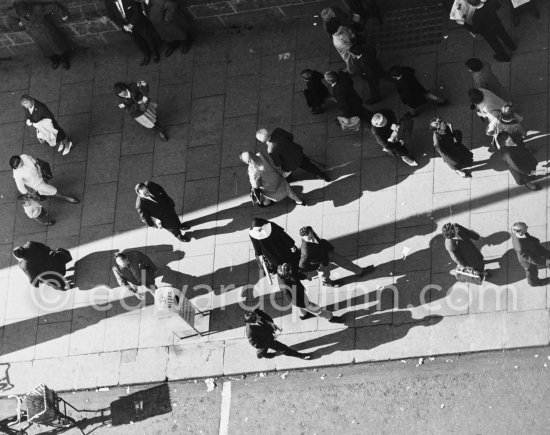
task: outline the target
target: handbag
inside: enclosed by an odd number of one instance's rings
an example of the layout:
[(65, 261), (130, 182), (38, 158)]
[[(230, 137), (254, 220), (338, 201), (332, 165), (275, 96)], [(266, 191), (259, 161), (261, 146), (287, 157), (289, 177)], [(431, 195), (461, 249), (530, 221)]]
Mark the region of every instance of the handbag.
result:
[(53, 178), (53, 175), (51, 167), (49, 163), (41, 159), (37, 158), (36, 159), (36, 164), (41, 173), (42, 177), (45, 181), (47, 181)]
[(457, 266), (455, 270), (455, 274), (457, 281), (462, 282), (470, 283), (478, 285), (482, 284), (484, 276), (475, 270), (470, 267), (462, 268), (464, 267)]
[(347, 118), (339, 116), (337, 118), (343, 131), (359, 131), (361, 127), (360, 119), (358, 116), (350, 117), (352, 118)]

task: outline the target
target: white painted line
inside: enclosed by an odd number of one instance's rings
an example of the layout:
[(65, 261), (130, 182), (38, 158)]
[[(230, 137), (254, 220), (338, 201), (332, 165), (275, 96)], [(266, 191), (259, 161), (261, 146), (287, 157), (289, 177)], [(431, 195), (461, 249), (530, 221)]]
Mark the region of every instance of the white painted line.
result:
[(220, 416), (219, 435), (228, 435), (228, 431), (230, 414), (231, 392), (231, 381), (227, 381), (223, 383), (222, 395)]

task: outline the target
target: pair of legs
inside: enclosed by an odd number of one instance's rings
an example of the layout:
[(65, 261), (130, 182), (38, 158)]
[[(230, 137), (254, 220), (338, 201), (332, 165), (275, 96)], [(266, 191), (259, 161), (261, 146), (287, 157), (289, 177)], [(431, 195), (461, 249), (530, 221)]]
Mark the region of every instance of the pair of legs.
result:
[(514, 179), (517, 185), (522, 185), (526, 187), (531, 190), (541, 190), (540, 186), (535, 185), (532, 181), (533, 180), (532, 176), (520, 172), (512, 168), (509, 168), (510, 172)]
[(57, 151), (62, 153), (62, 155), (67, 155), (71, 150), (73, 146), (72, 140), (71, 142), (66, 135), (66, 134), (63, 129), (59, 128), (57, 135)]
[(182, 47), (182, 53), (185, 54), (189, 51), (192, 45), (193, 40), (192, 40), (191, 36), (187, 35), (187, 38), (184, 40), (179, 40), (169, 41), (168, 43), (168, 47), (165, 53), (166, 58), (167, 57), (171, 56), (176, 49), (180, 46)]
[[(526, 275), (527, 281), (530, 286), (538, 286), (544, 284), (545, 282), (538, 277), (538, 267), (535, 265), (530, 265), (529, 269), (525, 269), (526, 271)], [(550, 251), (546, 251), (545, 255), (546, 263), (546, 267), (550, 267)]]
[(64, 69), (68, 70), (70, 67), (70, 62), (69, 55), (68, 51), (63, 52), (63, 53), (50, 56), (49, 58), (52, 62), (52, 69), (57, 69), (61, 63)]
[(327, 95), (318, 95), (310, 89), (304, 89), (303, 91), (306, 101), (307, 106), (311, 109), (311, 114), (319, 114), (324, 113), (324, 106), (326, 102)]
[(161, 41), (156, 31), (147, 23), (140, 27), (139, 31), (134, 28), (130, 35), (133, 41), (138, 47), (143, 55), (143, 59), (140, 65), (146, 65), (150, 63), (152, 53), (154, 55), (153, 62), (158, 63), (160, 59), (159, 48)]
[(184, 233), (183, 235), (181, 232), (182, 230), (186, 230), (190, 228), (190, 226), (185, 223), (181, 223), (179, 228), (164, 228), (171, 233), (182, 242), (189, 242), (190, 240), (188, 236)]
[(330, 272), (330, 263), (333, 263), (357, 275), (361, 275), (364, 270), (359, 266), (355, 264), (351, 261), (334, 250), (329, 253), (329, 263), (325, 266), (321, 264), (318, 269), (319, 278), (320, 278), (323, 285), (331, 285)]
[(487, 42), (491, 47), (495, 53), (494, 58), (500, 61), (510, 61), (510, 57), (503, 47), (501, 41), (512, 51), (516, 50), (516, 45), (511, 38), (500, 20), (494, 23), (494, 29), (485, 33), (482, 33), (482, 35)]
[[(283, 185), (282, 189), (284, 189), (284, 193), (298, 205), (305, 205), (305, 204), (304, 200), (297, 195), (292, 189), (288, 182), (285, 179)], [(261, 195), (261, 204), (264, 206), (268, 206), (275, 202), (279, 202), (269, 198), (262, 194)]]
[(324, 181), (329, 182), (330, 180), (327, 174), (321, 171), (318, 167), (314, 165), (308, 157), (304, 154), (301, 161), (299, 165), (300, 168), (310, 173), (319, 179), (323, 179)]
[[(284, 355), (304, 359), (308, 359), (311, 357), (307, 354), (304, 354), (294, 350), (282, 343), (274, 339), (267, 348), (263, 348), (257, 349), (257, 359), (265, 358), (270, 359), (276, 356), (278, 352), (282, 352)], [(277, 353), (268, 353), (269, 349), (275, 350)]]
[(59, 192), (56, 187), (49, 184), (46, 181), (42, 180), (42, 183), (35, 189), (31, 189), (41, 196), (48, 196), (61, 199), (65, 201), (70, 203), (77, 204), (81, 201), (73, 197), (64, 195)]
[(163, 128), (159, 123), (160, 122), (156, 121), (153, 127), (158, 133), (159, 134), (159, 138), (163, 141), (167, 141), (168, 139), (168, 138)]
[[(424, 97), (428, 100), (434, 102), (439, 105), (443, 105), (447, 103), (447, 101), (443, 98), (431, 92), (425, 92)], [(417, 116), (420, 112), (423, 106), (424, 105), (419, 105), (421, 106), (414, 106), (416, 107), (409, 106), (409, 112), (411, 116)]]

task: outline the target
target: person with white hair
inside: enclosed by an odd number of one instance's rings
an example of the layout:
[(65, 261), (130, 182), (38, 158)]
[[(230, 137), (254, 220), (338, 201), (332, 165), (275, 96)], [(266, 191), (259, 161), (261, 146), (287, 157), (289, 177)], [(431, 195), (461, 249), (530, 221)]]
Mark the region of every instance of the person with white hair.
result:
[(513, 248), (516, 252), (521, 267), (525, 270), (527, 281), (530, 286), (538, 286), (546, 284), (546, 280), (538, 279), (538, 267), (550, 267), (550, 251), (543, 246), (538, 238), (532, 236), (527, 232), (528, 226), (523, 222), (515, 222), (511, 228)]
[(323, 172), (316, 166), (312, 162), (303, 152), (303, 147), (295, 142), (293, 134), (281, 128), (275, 128), (271, 133), (266, 129), (261, 129), (256, 132), (256, 139), (262, 143), (266, 144), (268, 152), (274, 164), (283, 171), (283, 175), (286, 179), (295, 169), (300, 168), (312, 174), (317, 178), (329, 182), (330, 180), (327, 174)]
[(261, 153), (254, 154), (250, 152), (246, 151), (241, 153), (239, 157), (241, 161), (248, 165), (248, 173), (250, 182), (252, 189), (259, 191), (259, 201), (262, 206), (268, 206), (274, 202), (278, 202), (289, 196), (298, 205), (305, 205), (304, 201), (296, 195), (285, 178), (275, 168), (270, 158), (265, 156)]
[(394, 112), (390, 110), (382, 109), (373, 115), (371, 119), (371, 132), (384, 151), (393, 156), (401, 158), (404, 162), (410, 166), (417, 166), (418, 164), (411, 156), (406, 146), (410, 140), (413, 126), (413, 122), (410, 116), (405, 116), (398, 122)]

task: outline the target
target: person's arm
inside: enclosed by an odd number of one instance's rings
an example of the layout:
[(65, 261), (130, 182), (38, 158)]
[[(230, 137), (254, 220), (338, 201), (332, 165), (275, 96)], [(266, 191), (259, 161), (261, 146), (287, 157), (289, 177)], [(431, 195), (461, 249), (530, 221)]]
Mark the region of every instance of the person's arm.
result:
[(307, 248), (304, 243), (303, 243), (300, 249), (300, 253), (299, 268), (302, 270), (308, 270), (308, 269), (310, 265), (310, 261), (309, 263)]
[(530, 264), (538, 266), (544, 266), (546, 265), (544, 257), (540, 256), (539, 256), (534, 253), (529, 252), (528, 250), (522, 249), (519, 253), (520, 256), (522, 260)]
[(140, 264), (143, 264), (150, 272), (155, 273), (158, 268), (152, 261), (149, 257), (141, 252), (137, 251), (138, 257)]
[(116, 266), (115, 266), (111, 268), (119, 286), (123, 286), (127, 288), (129, 287), (129, 284), (127, 280), (125, 279)]
[(458, 233), (459, 237), (463, 238), (466, 237), (473, 240), (478, 240), (480, 239), (480, 235), (476, 232), (463, 226), (459, 224), (455, 224), (456, 228), (458, 229)]
[(466, 267), (466, 263), (459, 252), (458, 251), (458, 247), (453, 240), (451, 245), (447, 247), (447, 250), (453, 262), (454, 262), (459, 266), (464, 268)]
[(18, 171), (14, 171), (13, 173), (13, 177), (17, 188), (20, 193), (24, 194), (28, 193), (28, 191), (25, 184)]
[(142, 205), (138, 198), (138, 200), (136, 203), (136, 210), (138, 213), (142, 222), (144, 222), (147, 226), (151, 227), (155, 227), (156, 226), (151, 217), (151, 216), (147, 210)]
[(113, 0), (104, 0), (104, 4), (107, 16), (113, 23), (121, 29), (123, 29), (126, 24), (118, 9)]

